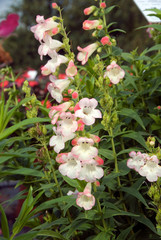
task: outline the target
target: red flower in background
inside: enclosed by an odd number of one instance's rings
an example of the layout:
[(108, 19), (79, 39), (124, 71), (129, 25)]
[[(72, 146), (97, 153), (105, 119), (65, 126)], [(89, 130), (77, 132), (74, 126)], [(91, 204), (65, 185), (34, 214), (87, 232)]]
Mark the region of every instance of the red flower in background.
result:
[(8, 15), (6, 19), (6, 20), (1, 21), (0, 24), (0, 37), (8, 37), (17, 27), (19, 23), (18, 20), (19, 22), (19, 15), (14, 13), (12, 13)]
[(10, 81), (4, 80), (6, 81), (0, 82), (0, 88), (6, 88), (8, 86), (9, 82)]

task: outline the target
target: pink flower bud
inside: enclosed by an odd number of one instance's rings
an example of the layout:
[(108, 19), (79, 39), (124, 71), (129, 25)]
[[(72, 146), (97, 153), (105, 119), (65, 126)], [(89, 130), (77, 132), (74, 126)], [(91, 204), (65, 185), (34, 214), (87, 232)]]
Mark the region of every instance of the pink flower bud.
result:
[(161, 106), (157, 106), (157, 109), (160, 110), (161, 110)]
[(79, 103), (77, 103), (74, 108), (74, 112), (75, 112), (80, 109), (81, 109), (79, 105)]
[(65, 102), (67, 102), (71, 99), (69, 98), (63, 98), (64, 103)]
[(100, 3), (100, 8), (104, 9), (105, 7), (106, 9), (106, 4), (107, 3), (104, 2)]
[(95, 159), (98, 164), (99, 165), (103, 165), (104, 164), (104, 160), (98, 156), (96, 156)]
[(111, 44), (110, 40), (108, 36), (104, 36), (106, 37), (102, 37), (101, 42), (103, 45), (111, 45)]
[(58, 28), (57, 27), (52, 29), (52, 34), (55, 35), (59, 32)]
[(72, 98), (75, 99), (79, 98), (78, 97), (78, 93), (77, 92), (73, 92), (72, 94)]
[(98, 29), (100, 30), (103, 29), (103, 25), (98, 25), (97, 28)]
[(85, 30), (89, 30), (97, 28), (97, 27), (100, 23), (100, 21), (98, 20), (85, 20), (83, 23), (83, 29)]
[(52, 3), (52, 8), (57, 9), (58, 7), (57, 3), (53, 2), (55, 3)]
[(95, 184), (98, 188), (100, 186), (100, 182), (96, 180), (95, 183)]
[(95, 9), (95, 6), (91, 6), (89, 7), (84, 9), (84, 14), (87, 15), (91, 14)]
[(72, 140), (71, 143), (73, 146), (76, 146), (78, 141), (78, 138), (76, 138)]
[(78, 124), (77, 132), (78, 131), (83, 131), (84, 129), (85, 124), (83, 122), (80, 118), (77, 122)]

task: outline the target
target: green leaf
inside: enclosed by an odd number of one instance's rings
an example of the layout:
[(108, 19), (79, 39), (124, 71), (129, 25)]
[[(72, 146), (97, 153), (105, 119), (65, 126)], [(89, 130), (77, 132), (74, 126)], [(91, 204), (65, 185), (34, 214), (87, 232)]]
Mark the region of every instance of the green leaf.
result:
[(134, 226), (134, 223), (133, 225), (127, 228), (120, 233), (116, 240), (126, 240), (130, 232)]
[(20, 236), (15, 237), (14, 240), (31, 240), (35, 237), (37, 236), (38, 232), (34, 231), (30, 232), (28, 232), (20, 235)]
[(99, 154), (106, 158), (106, 159), (113, 160), (114, 159), (113, 152), (111, 150), (100, 148), (99, 150)]
[(115, 29), (108, 32), (110, 33), (115, 32), (120, 32), (125, 33), (127, 32), (121, 29)]
[(145, 225), (155, 233), (157, 234), (156, 229), (152, 222), (146, 217), (143, 215), (141, 215), (137, 217), (133, 217), (133, 219), (134, 219), (141, 223)]
[(135, 217), (139, 217), (139, 215), (133, 213), (120, 210), (120, 211), (112, 209), (107, 209), (104, 215), (104, 218), (110, 218), (116, 216), (128, 216)]
[(71, 186), (75, 188), (79, 191), (82, 192), (83, 191), (82, 187), (79, 183), (79, 181), (74, 179), (70, 179), (70, 178), (66, 176), (62, 176), (65, 182), (66, 182)]
[(110, 233), (104, 232), (100, 232), (97, 236), (92, 239), (95, 240), (110, 240), (111, 239), (111, 235), (108, 234)]
[(42, 231), (38, 232), (37, 236), (45, 236), (57, 238), (62, 240), (66, 240), (62, 235), (57, 232), (56, 232), (49, 230), (40, 230)]
[[(115, 8), (119, 6), (115, 5), (107, 8), (106, 7), (105, 14), (111, 13), (110, 12)], [(103, 14), (104, 14), (104, 13), (103, 12)]]
[(28, 176), (45, 177), (44, 176), (43, 172), (33, 169), (27, 168), (22, 168), (21, 166), (21, 168), (14, 170), (12, 170), (8, 173), (11, 174), (16, 174)]
[(145, 128), (142, 120), (137, 113), (137, 112), (131, 109), (125, 108), (122, 109), (122, 110), (118, 112), (120, 115), (123, 115), (133, 119), (137, 121), (141, 127), (145, 130)]
[(9, 228), (7, 218), (5, 213), (1, 204), (0, 205), (1, 219), (1, 227), (4, 238), (5, 236), (8, 240), (9, 238)]
[(2, 133), (1, 132), (0, 139), (1, 140), (7, 137), (17, 130), (24, 126), (28, 126), (27, 125), (36, 123), (41, 122), (50, 122), (50, 119), (48, 118), (41, 118), (37, 117), (39, 118), (33, 118), (24, 120), (18, 123), (13, 126), (12, 126), (7, 129)]
[(139, 143), (141, 144), (139, 145), (141, 145), (146, 149), (149, 151), (149, 150), (146, 144), (144, 139), (140, 133), (138, 132), (132, 132), (127, 134), (121, 135), (124, 137), (133, 139)]
[(135, 197), (147, 207), (148, 207), (148, 206), (145, 200), (138, 190), (133, 187), (122, 187), (120, 190), (129, 194)]

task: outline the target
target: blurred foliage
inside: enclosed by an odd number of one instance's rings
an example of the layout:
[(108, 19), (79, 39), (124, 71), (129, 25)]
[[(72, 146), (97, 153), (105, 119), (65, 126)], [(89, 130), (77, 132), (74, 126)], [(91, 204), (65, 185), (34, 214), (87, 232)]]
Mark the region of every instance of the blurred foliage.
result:
[[(45, 18), (47, 18), (57, 14), (57, 11), (51, 8), (51, 0), (21, 0), (19, 4), (11, 6), (10, 11), (19, 13), (20, 17), (20, 26), (13, 35), (6, 39), (4, 43), (4, 47), (11, 55), (14, 60), (13, 65), (14, 68), (19, 69), (30, 67), (34, 68), (39, 69), (43, 62), (41, 62), (37, 53), (37, 49), (39, 44), (34, 38), (33, 33), (30, 32), (30, 27), (36, 24), (35, 17), (36, 19), (36, 15), (44, 15)], [(139, 30), (135, 30), (136, 28), (147, 24), (147, 21), (132, 0), (109, 0), (109, 6), (118, 5), (108, 16), (107, 22), (117, 22), (113, 27), (122, 29), (126, 31), (126, 34), (118, 32), (114, 33), (113, 37), (116, 37), (117, 42), (119, 47), (120, 47), (125, 51), (129, 51), (138, 48), (139, 53), (140, 52), (147, 47), (151, 47), (152, 41), (148, 36), (145, 29)], [(84, 31), (82, 28), (82, 22), (89, 17), (82, 14), (84, 8), (88, 7), (94, 4), (93, 0), (84, 1), (68, 0), (58, 0), (56, 1), (63, 9), (63, 14), (65, 26), (67, 26), (67, 31), (70, 36), (70, 42), (72, 49), (76, 54), (77, 50), (77, 46), (83, 47), (96, 40), (91, 36), (91, 31)]]

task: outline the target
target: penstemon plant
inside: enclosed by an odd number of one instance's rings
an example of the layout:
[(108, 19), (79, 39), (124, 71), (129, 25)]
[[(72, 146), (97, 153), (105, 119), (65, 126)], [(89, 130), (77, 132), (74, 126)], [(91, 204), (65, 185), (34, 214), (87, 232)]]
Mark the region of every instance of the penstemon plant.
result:
[[(153, 47), (144, 51), (139, 55), (136, 49), (130, 53), (123, 52), (117, 45), (116, 39), (111, 36), (114, 31), (124, 32), (119, 29), (111, 29), (112, 23), (107, 24), (105, 16), (117, 6), (108, 7), (106, 1), (98, 0), (96, 4), (84, 9), (84, 15), (90, 18), (83, 22), (82, 28), (92, 34), (94, 41), (83, 48), (78, 45), (78, 55), (76, 57), (70, 46), (70, 40), (66, 32), (61, 9), (57, 3), (52, 3), (52, 8), (60, 14), (46, 19), (38, 15), (36, 19), (37, 25), (30, 27), (40, 44), (38, 51), (41, 60), (47, 56), (49, 60), (41, 69), (41, 74), (50, 80), (47, 87), (48, 93), (43, 107), (34, 93), (32, 94), (27, 81), (25, 81), (22, 90), (25, 96), (16, 109), (22, 105), (25, 109), (27, 119), (5, 130), (0, 134), (2, 157), (1, 164), (2, 180), (8, 179), (18, 180), (17, 187), (22, 185), (24, 190), (20, 192), (16, 199), (25, 199), (10, 233), (4, 210), (1, 206), (3, 240), (40, 239), (78, 239), (95, 240), (104, 239), (108, 240), (142, 239), (158, 239), (161, 235), (161, 208), (160, 187), (161, 167), (158, 163), (161, 157), (160, 144), (160, 105), (159, 98), (161, 89), (160, 76), (161, 72), (160, 67), (161, 57), (160, 53), (161, 45), (157, 44)], [(48, 97), (52, 105), (48, 111), (45, 107)], [(25, 226), (31, 228), (25, 235), (21, 232)], [(65, 73), (62, 78), (59, 77), (63, 67)], [(148, 56), (148, 52), (159, 51), (153, 55)], [(19, 127), (24, 127), (21, 132), (15, 132)], [(4, 139), (10, 135), (10, 140)], [(57, 40), (58, 35), (61, 41)]]

